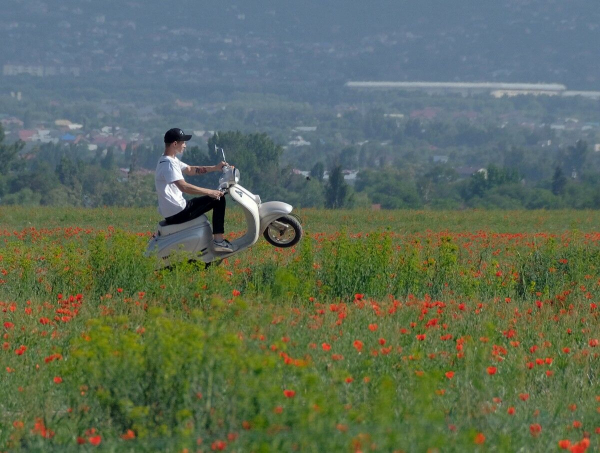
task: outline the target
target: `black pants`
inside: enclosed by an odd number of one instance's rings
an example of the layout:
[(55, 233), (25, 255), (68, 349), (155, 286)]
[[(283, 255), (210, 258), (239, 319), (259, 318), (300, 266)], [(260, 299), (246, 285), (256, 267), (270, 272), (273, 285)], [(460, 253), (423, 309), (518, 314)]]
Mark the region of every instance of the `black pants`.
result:
[(213, 214), (212, 218), (213, 224), (213, 234), (224, 234), (224, 224), (226, 204), (225, 197), (224, 195), (218, 200), (205, 195), (201, 197), (197, 197), (187, 201), (184, 210), (172, 216), (165, 218), (165, 220), (168, 225), (179, 224), (192, 220), (213, 209)]

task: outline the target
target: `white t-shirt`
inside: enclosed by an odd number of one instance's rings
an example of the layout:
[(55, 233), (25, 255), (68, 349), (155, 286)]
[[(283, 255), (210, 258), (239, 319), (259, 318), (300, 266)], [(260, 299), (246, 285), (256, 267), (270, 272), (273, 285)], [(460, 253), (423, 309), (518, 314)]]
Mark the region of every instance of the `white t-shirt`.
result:
[(158, 197), (158, 210), (161, 215), (166, 218), (174, 215), (180, 212), (185, 208), (186, 204), (183, 194), (173, 182), (184, 179), (182, 172), (189, 166), (175, 157), (166, 156), (162, 155), (156, 167), (155, 178), (155, 185)]

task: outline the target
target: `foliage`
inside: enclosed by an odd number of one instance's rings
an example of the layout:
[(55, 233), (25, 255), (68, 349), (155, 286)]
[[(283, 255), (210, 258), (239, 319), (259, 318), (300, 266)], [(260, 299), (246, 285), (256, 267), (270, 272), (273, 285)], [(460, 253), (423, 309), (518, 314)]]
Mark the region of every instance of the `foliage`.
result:
[(282, 151), (281, 147), (277, 145), (265, 134), (243, 134), (239, 131), (231, 132), (217, 132), (208, 142), (208, 156), (214, 163), (222, 160), (220, 153), (216, 151), (215, 147), (226, 149), (226, 158), (240, 168), (244, 175), (244, 185), (249, 187), (255, 193), (259, 193), (266, 201), (276, 196), (279, 183), (279, 161)]
[(341, 165), (337, 165), (330, 172), (328, 181), (325, 188), (325, 204), (328, 209), (336, 209), (343, 208), (347, 202), (349, 194), (349, 189), (348, 185), (344, 180)]

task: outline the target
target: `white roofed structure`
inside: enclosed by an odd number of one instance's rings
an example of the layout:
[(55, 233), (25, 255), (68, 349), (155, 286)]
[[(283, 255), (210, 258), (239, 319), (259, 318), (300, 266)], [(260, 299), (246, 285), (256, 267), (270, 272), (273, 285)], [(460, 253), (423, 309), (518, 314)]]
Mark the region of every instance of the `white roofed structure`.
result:
[(436, 92), (461, 92), (465, 93), (474, 92), (488, 92), (500, 90), (513, 91), (536, 91), (557, 93), (561, 93), (567, 90), (566, 86), (562, 84), (550, 84), (542, 83), (538, 84), (528, 83), (507, 83), (485, 82), (478, 83), (458, 82), (404, 82), (382, 81), (349, 81), (344, 85), (349, 88), (364, 89), (389, 89), (412, 90)]

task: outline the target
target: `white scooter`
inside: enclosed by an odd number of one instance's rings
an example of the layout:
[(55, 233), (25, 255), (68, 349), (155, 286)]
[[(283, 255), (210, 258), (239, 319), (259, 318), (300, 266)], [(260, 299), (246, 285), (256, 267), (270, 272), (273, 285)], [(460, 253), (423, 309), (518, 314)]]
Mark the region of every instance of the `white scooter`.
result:
[[(213, 249), (213, 235), (211, 226), (205, 214), (188, 222), (172, 225), (166, 225), (164, 221), (159, 222), (157, 232), (149, 241), (146, 252), (146, 256), (157, 256), (162, 266), (170, 266), (181, 260), (196, 261), (200, 260), (208, 265), (213, 262), (218, 262), (249, 248), (258, 241), (260, 234), (272, 245), (278, 247), (291, 247), (298, 243), (302, 237), (303, 233), (302, 227), (297, 218), (291, 215), (292, 206), (284, 202), (276, 201), (262, 203), (259, 196), (253, 194), (239, 184), (240, 171), (232, 166), (225, 166), (222, 170), (222, 174), (219, 180), (219, 190), (230, 195), (232, 199), (243, 208), (247, 225), (246, 234), (232, 242), (234, 252), (218, 252)], [(226, 163), (224, 152), (221, 147), (220, 151)]]

